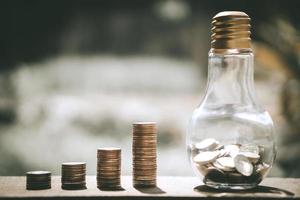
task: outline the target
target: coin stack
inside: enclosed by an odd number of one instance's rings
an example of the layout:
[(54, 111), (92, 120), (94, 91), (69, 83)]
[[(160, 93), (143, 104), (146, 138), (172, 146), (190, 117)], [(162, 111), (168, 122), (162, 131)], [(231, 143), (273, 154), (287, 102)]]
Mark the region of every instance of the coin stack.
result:
[(26, 189), (29, 190), (35, 190), (46, 189), (50, 189), (51, 187), (51, 172), (47, 171), (31, 171), (26, 173)]
[(67, 163), (62, 163), (62, 174), (61, 181), (63, 190), (64, 189), (71, 189), (69, 190), (76, 189), (86, 189), (86, 182), (85, 178), (86, 174), (86, 163), (84, 162), (65, 162)]
[(263, 179), (262, 178), (270, 168), (270, 165), (263, 161), (263, 157), (265, 149), (263, 146), (259, 146), (255, 144), (246, 143), (244, 144), (231, 144), (223, 145), (219, 142), (213, 138), (205, 139), (194, 145), (193, 160), (196, 165), (196, 167), (201, 174), (204, 175), (204, 182), (219, 182), (237, 184), (259, 182)]
[(156, 159), (157, 155), (156, 156), (157, 140), (157, 128), (155, 122), (139, 122), (133, 124), (133, 142), (132, 146), (133, 160), (133, 183), (134, 187), (156, 187), (156, 179), (157, 163)]
[(121, 178), (120, 180), (121, 172), (121, 149), (119, 148), (99, 148), (97, 151), (97, 187), (102, 190), (118, 190), (122, 189), (121, 186)]

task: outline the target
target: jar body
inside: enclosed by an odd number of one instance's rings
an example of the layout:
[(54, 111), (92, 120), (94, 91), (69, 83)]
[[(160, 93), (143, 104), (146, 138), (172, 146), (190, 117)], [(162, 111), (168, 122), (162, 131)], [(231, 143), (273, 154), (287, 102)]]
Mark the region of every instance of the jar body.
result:
[(272, 120), (268, 113), (257, 104), (253, 84), (253, 56), (251, 53), (240, 55), (215, 55), (211, 53), (209, 57), (209, 73), (207, 90), (202, 102), (194, 112), (191, 118), (187, 134), (187, 147), (189, 159), (193, 169), (198, 176), (202, 179), (203, 183), (213, 188), (230, 189), (248, 189), (257, 186), (267, 174), (272, 165), (276, 155), (275, 144), (273, 134), (274, 130)]

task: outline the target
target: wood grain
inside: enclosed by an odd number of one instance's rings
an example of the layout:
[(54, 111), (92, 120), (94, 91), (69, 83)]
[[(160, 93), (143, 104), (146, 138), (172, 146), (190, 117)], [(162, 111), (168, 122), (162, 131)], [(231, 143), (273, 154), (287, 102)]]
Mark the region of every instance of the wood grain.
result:
[(150, 189), (136, 189), (132, 187), (132, 178), (128, 176), (122, 177), (122, 185), (125, 190), (119, 191), (101, 191), (96, 186), (96, 180), (95, 176), (87, 176), (87, 190), (61, 190), (60, 176), (52, 176), (52, 188), (47, 190), (29, 191), (25, 189), (25, 177), (0, 177), (0, 199), (78, 199), (116, 199), (120, 200), (127, 199), (203, 199), (244, 199), (271, 199), (275, 198), (286, 199), (300, 199), (300, 179), (286, 178), (268, 178), (263, 181), (261, 185), (254, 189), (246, 191), (232, 192), (218, 191), (207, 187), (202, 184), (197, 177), (158, 177), (158, 187)]

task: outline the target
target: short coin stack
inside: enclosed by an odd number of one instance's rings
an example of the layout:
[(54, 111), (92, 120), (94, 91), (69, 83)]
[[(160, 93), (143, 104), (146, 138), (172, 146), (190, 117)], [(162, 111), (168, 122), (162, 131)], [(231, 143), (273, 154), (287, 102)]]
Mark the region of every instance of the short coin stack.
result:
[(86, 163), (84, 162), (65, 162), (67, 163), (62, 163), (62, 174), (61, 181), (63, 190), (64, 189), (71, 189), (69, 190), (76, 189), (86, 189), (86, 177), (85, 179), (86, 173)]
[(121, 172), (121, 149), (119, 148), (98, 148), (97, 153), (97, 186), (99, 189), (106, 190), (118, 190), (122, 189), (121, 186), (121, 178), (120, 180)]
[(134, 187), (156, 187), (156, 179), (157, 163), (156, 159), (157, 157), (156, 153), (157, 143), (157, 128), (155, 122), (138, 122), (133, 124), (133, 142), (132, 146), (133, 156), (133, 183)]
[(26, 189), (29, 190), (35, 190), (46, 189), (50, 189), (51, 187), (51, 172), (47, 171), (31, 171), (26, 173)]

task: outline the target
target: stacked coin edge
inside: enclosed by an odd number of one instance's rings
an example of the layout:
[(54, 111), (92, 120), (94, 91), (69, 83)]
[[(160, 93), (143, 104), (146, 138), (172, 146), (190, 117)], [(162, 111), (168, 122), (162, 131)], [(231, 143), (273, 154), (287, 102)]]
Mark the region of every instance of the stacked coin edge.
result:
[(26, 173), (26, 189), (29, 190), (35, 190), (50, 189), (51, 187), (51, 172), (47, 171), (30, 171)]
[(133, 141), (132, 145), (133, 165), (133, 183), (134, 187), (156, 187), (157, 165), (157, 156), (156, 152), (157, 146), (157, 128), (155, 122), (137, 122), (133, 124)]
[(61, 171), (62, 169), (61, 177), (62, 189), (71, 190), (82, 189), (86, 189), (86, 163), (84, 162), (64, 162), (66, 163), (62, 163)]
[(121, 184), (121, 149), (119, 148), (110, 147), (108, 148), (98, 148), (97, 151), (97, 187), (102, 190), (120, 190), (122, 189)]

